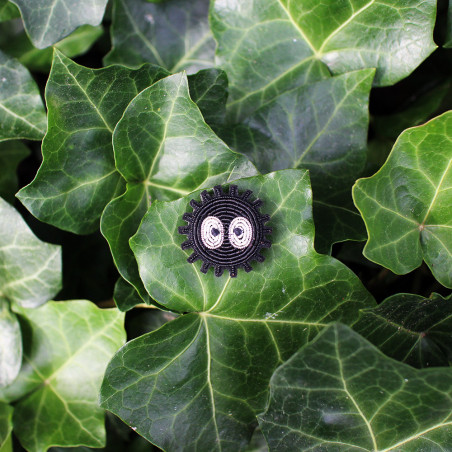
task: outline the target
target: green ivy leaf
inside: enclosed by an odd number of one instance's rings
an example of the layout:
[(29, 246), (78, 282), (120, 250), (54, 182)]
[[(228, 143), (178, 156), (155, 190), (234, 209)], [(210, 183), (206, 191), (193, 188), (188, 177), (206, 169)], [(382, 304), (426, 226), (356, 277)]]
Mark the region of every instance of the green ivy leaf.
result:
[(218, 44), (217, 56), (221, 66), (227, 72), (230, 82), (230, 114), (233, 119), (239, 120), (282, 92), (313, 80), (328, 76), (326, 65), (333, 74), (342, 73), (374, 66), (377, 70), (374, 83), (378, 86), (392, 84), (410, 74), (435, 48), (432, 38), (433, 27), (435, 22), (436, 4), (434, 0), (408, 0), (402, 4), (397, 0), (381, 1), (350, 0), (346, 2), (308, 0), (297, 1), (283, 0), (215, 0), (211, 12), (212, 29)]
[(61, 247), (45, 243), (36, 238), (18, 212), (10, 205), (0, 198), (0, 297), (4, 297), (24, 307), (36, 307), (45, 302), (56, 294), (61, 287)]
[(393, 451), (447, 450), (452, 447), (452, 419), (451, 414), (452, 382), (448, 369), (431, 369), (417, 370), (386, 357), (372, 345), (345, 325), (335, 324), (325, 329), (311, 343), (304, 347), (274, 373), (270, 384), (271, 392), (269, 405), (265, 413), (259, 416), (259, 422), (271, 451), (316, 450), (354, 450), (388, 452)]
[(145, 302), (149, 299), (140, 278), (135, 258), (129, 246), (129, 239), (137, 230), (140, 222), (147, 210), (151, 200), (158, 199), (168, 200), (182, 197), (199, 188), (211, 186), (227, 180), (233, 168), (248, 163), (246, 158), (230, 150), (212, 131), (205, 123), (201, 113), (195, 103), (190, 99), (186, 75), (180, 73), (163, 79), (143, 91), (132, 100), (118, 124), (114, 132), (113, 138), (116, 166), (127, 182), (127, 189), (125, 193), (111, 202), (104, 211), (101, 223), (101, 231), (109, 243), (115, 263), (121, 275), (136, 288)]
[[(49, 72), (53, 58), (53, 48), (38, 49), (33, 46), (26, 33), (23, 32), (13, 36), (9, 39), (4, 47), (5, 52), (16, 58), (31, 71)], [(90, 25), (84, 25), (79, 28), (62, 40), (56, 43), (54, 47), (61, 51), (65, 55), (70, 58), (81, 55), (88, 51), (91, 47), (103, 34), (103, 28), (100, 26), (95, 27)]]
[[(318, 239), (316, 244), (321, 251), (330, 252), (333, 243), (350, 239), (365, 240), (365, 229), (360, 217), (353, 207), (351, 196), (351, 187), (357, 176), (361, 174), (365, 166), (367, 133), (369, 117), (368, 108), (369, 95), (374, 75), (374, 69), (364, 69), (299, 87), (286, 92), (259, 109), (241, 124), (232, 129), (230, 141), (233, 148), (248, 155), (260, 171), (265, 172), (286, 168), (308, 168), (310, 172), (314, 195), (314, 211), (316, 222)], [(321, 221), (328, 217), (328, 221)]]
[(0, 172), (0, 196), (12, 204), (14, 201), (14, 194), (16, 193), (18, 186), (18, 180), (16, 172), (18, 165), (23, 159), (29, 155), (30, 151), (21, 141), (9, 141), (0, 143), (0, 168), (3, 168)]
[[(0, 329), (1, 333), (0, 338), (0, 388), (10, 384), (17, 376), (20, 369), (22, 358), (22, 339), (19, 324), (16, 315), (10, 311), (8, 301), (4, 298), (0, 298)], [(2, 443), (2, 435), (0, 432), (0, 448)]]
[(353, 195), (355, 203), (365, 221), (369, 239), (364, 249), (364, 253), (367, 258), (388, 268), (398, 274), (405, 274), (421, 265), (423, 258), (436, 278), (444, 286), (452, 288), (452, 236), (451, 232), (452, 224), (452, 151), (452, 112), (448, 112), (421, 126), (409, 129), (402, 133), (383, 167), (372, 177), (358, 180), (353, 189)]
[(99, 25), (102, 20), (107, 2), (107, 0), (78, 0), (76, 3), (65, 0), (33, 0), (33, 2), (26, 0), (11, 0), (20, 10), (24, 23), (25, 28), (34, 46), (39, 49), (43, 49), (56, 43), (82, 25)]
[(20, 13), (16, 6), (12, 3), (7, 0), (0, 0), (0, 22), (2, 22), (21, 17), (20, 16)]
[(209, 27), (208, 16), (209, 0), (192, 0), (188, 3), (184, 0), (173, 0), (160, 4), (155, 4), (142, 0), (115, 0), (113, 10), (113, 23), (111, 29), (111, 37), (113, 48), (104, 60), (105, 64), (117, 63), (135, 67), (147, 62), (151, 62), (167, 69), (171, 72), (185, 70), (191, 73), (208, 67), (213, 66), (215, 43)]
[(444, 43), (444, 47), (447, 48), (452, 48), (452, 0), (449, 0), (449, 4), (447, 22), (447, 27), (446, 42)]
[(429, 298), (411, 294), (397, 294), (390, 297), (377, 307), (363, 310), (358, 321), (352, 326), (355, 330), (379, 348), (387, 355), (397, 360), (419, 368), (433, 366), (448, 366), (452, 361), (452, 338), (450, 333), (452, 329), (452, 296), (445, 298), (435, 293)]
[(225, 119), (226, 109), (226, 105), (228, 94), (228, 81), (226, 73), (219, 69), (212, 68), (202, 70), (188, 77), (189, 88), (191, 97), (201, 111), (205, 122), (211, 126), (221, 125)]
[(46, 117), (41, 97), (37, 86), (27, 69), (20, 64), (17, 60), (6, 55), (0, 51), (0, 141), (22, 138), (32, 140), (41, 140), (44, 135), (46, 128)]
[(125, 312), (131, 309), (144, 301), (148, 304), (151, 304), (151, 300), (149, 296), (142, 298), (141, 296), (132, 284), (131, 284), (123, 278), (119, 277), (115, 284), (113, 298), (116, 305), (120, 310)]
[(7, 445), (7, 442), (10, 437), (12, 429), (12, 417), (13, 409), (10, 405), (0, 402), (0, 452), (8, 452), (12, 451), (12, 447), (3, 449), (3, 447)]
[(52, 446), (74, 446), (83, 445), (95, 447), (103, 447), (105, 441), (104, 412), (98, 405), (98, 393), (103, 373), (108, 362), (113, 354), (125, 341), (125, 332), (123, 327), (124, 315), (116, 310), (100, 310), (92, 302), (78, 300), (65, 302), (50, 302), (37, 309), (19, 311), (24, 337), (24, 361), (20, 374), (13, 384), (0, 393), (0, 398), (11, 400), (20, 400), (16, 403), (13, 418), (14, 432), (24, 447), (31, 452), (46, 450)]
[(240, 450), (248, 442), (255, 424), (255, 414), (265, 407), (268, 382), (274, 369), (311, 338), (328, 322), (334, 319), (352, 322), (361, 306), (372, 305), (373, 301), (356, 276), (338, 261), (330, 257), (317, 254), (313, 247), (314, 232), (311, 211), (311, 191), (307, 171), (288, 170), (235, 181), (241, 192), (250, 188), (263, 202), (262, 213), (270, 214), (273, 231), (271, 248), (265, 252), (266, 261), (255, 266), (255, 271), (246, 273), (240, 270), (237, 279), (225, 275), (216, 279), (211, 270), (206, 276), (199, 272), (200, 263), (190, 264), (185, 261), (190, 253), (182, 250), (180, 246), (184, 239), (178, 232), (183, 213), (190, 209), (189, 199), (199, 199), (199, 192), (172, 202), (153, 202), (137, 233), (131, 240), (131, 246), (137, 258), (142, 279), (149, 294), (167, 309), (188, 313), (177, 318), (156, 331), (133, 340), (117, 353), (108, 367), (101, 391), (102, 406), (116, 414), (143, 436), (163, 449)]
[(100, 69), (91, 69), (78, 65), (55, 50), (53, 65), (46, 88), (46, 98), (48, 109), (48, 131), (43, 142), (43, 162), (34, 180), (16, 195), (26, 207), (39, 219), (62, 229), (81, 234), (92, 232), (98, 228), (99, 219), (104, 208), (109, 201), (123, 191), (124, 183), (120, 175), (116, 170), (111, 140), (113, 130), (131, 99), (139, 92), (167, 74), (163, 69), (150, 65), (145, 65), (137, 70), (116, 66)]

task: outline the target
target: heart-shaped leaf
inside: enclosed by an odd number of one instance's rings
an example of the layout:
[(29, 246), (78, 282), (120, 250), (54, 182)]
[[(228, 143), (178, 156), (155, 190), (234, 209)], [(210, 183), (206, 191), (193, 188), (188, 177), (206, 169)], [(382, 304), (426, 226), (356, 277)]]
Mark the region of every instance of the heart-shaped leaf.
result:
[(27, 69), (15, 59), (10, 57), (0, 51), (0, 141), (22, 138), (32, 140), (41, 140), (44, 135), (46, 128), (46, 117), (44, 108), (40, 94), (37, 86)]
[(377, 307), (363, 310), (358, 321), (353, 325), (354, 329), (379, 348), (388, 356), (416, 367), (447, 366), (452, 362), (452, 338), (450, 333), (452, 329), (452, 296), (445, 298), (438, 294), (434, 294), (429, 298), (424, 298), (418, 295), (410, 294), (397, 294), (388, 298)]
[(0, 143), (0, 196), (9, 202), (14, 203), (14, 194), (16, 193), (18, 186), (18, 181), (16, 171), (17, 167), (22, 160), (29, 155), (30, 151), (21, 141), (9, 141)]
[(263, 201), (261, 213), (271, 215), (272, 247), (265, 252), (266, 261), (255, 265), (254, 272), (246, 273), (240, 269), (237, 278), (200, 273), (199, 263), (189, 264), (187, 258), (191, 252), (180, 249), (184, 238), (178, 232), (184, 212), (192, 210), (188, 200), (199, 199), (199, 192), (172, 202), (153, 202), (137, 233), (131, 240), (131, 246), (137, 258), (142, 279), (149, 294), (168, 309), (188, 313), (177, 318), (156, 331), (133, 340), (117, 353), (107, 369), (101, 392), (102, 406), (116, 414), (143, 436), (163, 449), (240, 450), (248, 442), (256, 423), (255, 416), (265, 405), (268, 382), (273, 370), (303, 344), (309, 340), (328, 322), (334, 319), (352, 322), (361, 306), (372, 305), (373, 300), (353, 273), (333, 258), (317, 254), (313, 247), (314, 233), (311, 210), (311, 191), (307, 171), (287, 170), (235, 181), (240, 194), (249, 189)]
[(79, 0), (75, 3), (69, 0), (34, 0), (31, 2), (27, 0), (11, 0), (19, 8), (24, 22), (25, 28), (34, 46), (40, 49), (43, 49), (56, 43), (82, 25), (98, 25), (102, 20), (107, 2), (107, 0)]
[(432, 38), (433, 27), (435, 22), (436, 4), (434, 0), (407, 0), (402, 4), (397, 0), (391, 0), (383, 2), (375, 0), (339, 2), (335, 0), (327, 0), (320, 3), (316, 0), (215, 0), (211, 12), (212, 31), (218, 43), (217, 56), (222, 68), (226, 70), (230, 83), (230, 116), (237, 121), (282, 92), (318, 78), (329, 76), (326, 66), (335, 74), (370, 67), (377, 68), (375, 83), (380, 86), (394, 83), (410, 74), (435, 48)]
[(0, 297), (4, 297), (24, 307), (36, 307), (45, 302), (56, 294), (61, 287), (61, 247), (45, 243), (36, 238), (18, 212), (5, 201), (0, 198)]
[(372, 177), (358, 180), (353, 189), (354, 200), (366, 224), (369, 238), (363, 252), (367, 258), (384, 266), (399, 274), (405, 274), (420, 266), (423, 258), (440, 284), (452, 288), (452, 208), (452, 116), (452, 112), (448, 112), (421, 126), (409, 129), (401, 134), (383, 167)]
[[(4, 451), (2, 448), (8, 440), (10, 436), (12, 429), (12, 417), (13, 409), (10, 405), (0, 402), (0, 450)], [(5, 449), (6, 452), (12, 451), (12, 447), (9, 449)]]
[(46, 98), (48, 109), (48, 130), (43, 142), (43, 162), (33, 182), (18, 193), (18, 198), (37, 218), (65, 230), (82, 234), (94, 231), (98, 226), (100, 216), (107, 203), (125, 189), (121, 175), (116, 171), (111, 141), (113, 130), (128, 104), (136, 94), (167, 74), (166, 70), (150, 65), (145, 65), (136, 71), (119, 66), (114, 66), (101, 69), (88, 69), (73, 62), (55, 49), (52, 68), (46, 88)]
[[(0, 329), (1, 333), (0, 338), (0, 387), (8, 385), (17, 377), (21, 365), (22, 357), (22, 339), (18, 320), (15, 314), (10, 311), (8, 301), (5, 299), (0, 297)], [(0, 432), (0, 434), (0, 448), (2, 441)]]
[(153, 4), (143, 0), (115, 0), (113, 8), (113, 22), (111, 30), (111, 36), (113, 47), (111, 51), (105, 58), (105, 64), (117, 63), (135, 67), (147, 62), (151, 62), (167, 69), (171, 72), (177, 72), (183, 70), (193, 73), (201, 69), (213, 66), (215, 43), (209, 27), (208, 16), (209, 0), (173, 0), (160, 4)]
[(314, 194), (314, 212), (317, 229), (316, 245), (319, 251), (330, 252), (333, 243), (350, 239), (365, 240), (365, 228), (353, 205), (350, 192), (354, 181), (363, 171), (366, 158), (366, 145), (369, 115), (368, 110), (369, 93), (374, 75), (374, 69), (364, 69), (302, 86), (284, 93), (257, 110), (241, 124), (229, 131), (231, 147), (248, 155), (260, 170), (264, 172), (286, 168), (309, 168)]
[(416, 452), (423, 450), (447, 450), (452, 448), (452, 417), (451, 413), (452, 383), (449, 369), (415, 369), (386, 357), (372, 345), (345, 325), (335, 324), (325, 329), (311, 343), (304, 347), (274, 373), (270, 385), (271, 392), (269, 405), (266, 412), (259, 416), (259, 422), (271, 451), (315, 450), (362, 451), (393, 451)]
[(129, 239), (137, 230), (140, 222), (147, 210), (151, 199), (174, 199), (185, 195), (199, 188), (225, 182), (234, 168), (249, 164), (246, 158), (230, 150), (212, 131), (206, 124), (196, 104), (190, 99), (187, 77), (181, 73), (163, 79), (143, 91), (132, 100), (118, 124), (114, 132), (113, 138), (116, 166), (127, 182), (127, 189), (125, 193), (111, 202), (104, 211), (101, 224), (101, 231), (108, 241), (116, 264), (122, 276), (136, 288), (144, 300), (148, 301), (147, 294), (140, 279), (136, 262), (129, 245)]
[(0, 399), (19, 400), (15, 405), (13, 418), (14, 432), (22, 444), (28, 451), (35, 452), (46, 450), (52, 446), (74, 446), (83, 445), (95, 447), (103, 447), (105, 441), (104, 412), (98, 405), (98, 393), (103, 373), (108, 361), (114, 353), (125, 341), (125, 332), (123, 326), (124, 315), (116, 310), (100, 310), (92, 302), (78, 300), (66, 302), (50, 302), (40, 308), (31, 310), (20, 309), (20, 317), (24, 338), (24, 362), (18, 377), (11, 386), (0, 392)]

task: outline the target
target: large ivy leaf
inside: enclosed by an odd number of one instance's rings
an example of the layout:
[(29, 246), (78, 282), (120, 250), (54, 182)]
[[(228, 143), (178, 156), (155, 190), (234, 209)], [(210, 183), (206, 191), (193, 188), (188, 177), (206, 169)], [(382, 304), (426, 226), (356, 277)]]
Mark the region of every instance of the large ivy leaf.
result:
[(358, 321), (353, 325), (354, 329), (379, 348), (388, 356), (416, 367), (441, 366), (448, 366), (452, 361), (452, 338), (450, 333), (452, 329), (452, 296), (445, 298), (438, 294), (434, 294), (429, 298), (411, 294), (397, 294), (388, 298), (377, 307), (363, 310)]
[(311, 343), (304, 347), (274, 373), (270, 384), (271, 392), (269, 405), (266, 412), (258, 417), (271, 451), (316, 450), (352, 450), (388, 452), (392, 451), (417, 452), (421, 450), (438, 451), (452, 449), (452, 418), (451, 414), (452, 380), (449, 369), (415, 369), (386, 357), (372, 345), (345, 325), (335, 324), (325, 329)]
[(326, 64), (332, 73), (341, 73), (368, 67), (377, 67), (375, 84), (380, 86), (394, 83), (410, 74), (435, 48), (432, 38), (436, 7), (435, 0), (407, 0), (402, 4), (396, 0), (350, 0), (342, 2), (327, 0), (320, 3), (316, 0), (215, 0), (211, 12), (212, 29), (218, 44), (217, 56), (230, 81), (230, 109), (232, 118), (240, 119), (282, 92), (314, 79), (327, 76)]
[(10, 0), (19, 7), (24, 22), (25, 28), (34, 46), (40, 49), (43, 49), (56, 43), (82, 25), (98, 25), (102, 20), (107, 2), (107, 0), (79, 0), (75, 3), (70, 0), (34, 0), (31, 2), (27, 0)]
[(9, 202), (14, 203), (14, 195), (18, 188), (18, 180), (16, 172), (17, 167), (22, 160), (29, 155), (30, 151), (21, 141), (14, 141), (0, 142), (0, 196)]
[(364, 253), (367, 258), (384, 266), (399, 274), (404, 274), (418, 267), (424, 259), (439, 283), (452, 288), (452, 211), (450, 207), (452, 202), (452, 112), (447, 112), (424, 125), (407, 130), (400, 136), (383, 167), (372, 177), (359, 180), (355, 185), (353, 191), (354, 200), (363, 217), (368, 231), (369, 239), (364, 249)]
[(208, 23), (208, 16), (209, 0), (173, 0), (160, 4), (152, 4), (144, 0), (115, 0), (113, 10), (113, 23), (111, 29), (111, 37), (113, 48), (105, 58), (105, 64), (117, 63), (135, 67), (145, 62), (150, 62), (166, 68), (171, 72), (185, 70), (191, 73), (213, 65), (215, 45)]
[(197, 105), (190, 99), (187, 77), (183, 74), (177, 74), (161, 80), (137, 95), (129, 105), (114, 132), (113, 138), (116, 166), (127, 182), (127, 189), (125, 193), (111, 202), (104, 211), (101, 224), (101, 231), (108, 241), (116, 264), (122, 276), (136, 288), (144, 300), (148, 301), (147, 294), (142, 284), (135, 259), (129, 245), (129, 239), (137, 230), (140, 222), (153, 199), (174, 199), (185, 195), (201, 187), (211, 186), (226, 181), (234, 167), (248, 164), (246, 158), (230, 150), (212, 131), (205, 123)]
[(46, 98), (48, 109), (48, 131), (43, 142), (43, 162), (34, 180), (17, 195), (23, 204), (39, 219), (65, 230), (82, 234), (94, 231), (98, 226), (100, 216), (107, 203), (125, 189), (121, 175), (116, 171), (111, 141), (113, 130), (128, 104), (134, 96), (160, 78), (168, 75), (163, 69), (150, 65), (146, 65), (137, 70), (116, 66), (100, 69), (91, 69), (78, 65), (55, 50), (52, 68), (46, 88)]
[(117, 353), (108, 367), (101, 391), (102, 406), (116, 414), (143, 436), (165, 450), (240, 450), (249, 440), (255, 424), (255, 413), (261, 411), (265, 404), (269, 378), (276, 367), (300, 346), (308, 341), (328, 322), (334, 319), (352, 322), (360, 306), (373, 304), (372, 299), (352, 272), (333, 258), (317, 254), (312, 246), (314, 233), (311, 211), (311, 191), (307, 171), (287, 170), (235, 181), (241, 192), (249, 188), (264, 202), (261, 212), (271, 216), (273, 246), (265, 253), (266, 261), (256, 265), (252, 273), (239, 272), (237, 278), (200, 273), (200, 263), (187, 264), (188, 251), (183, 251), (180, 246), (184, 239), (178, 232), (183, 213), (190, 209), (189, 200), (199, 198), (199, 192), (172, 202), (154, 202), (143, 220), (137, 233), (131, 240), (131, 246), (137, 258), (142, 279), (150, 295), (168, 309), (187, 313), (168, 323), (158, 330), (133, 340)]
[(32, 140), (41, 140), (44, 135), (46, 128), (46, 117), (41, 97), (37, 86), (27, 69), (15, 59), (8, 56), (1, 52), (0, 54), (0, 141), (22, 138)]
[(0, 198), (0, 296), (25, 307), (35, 307), (45, 302), (56, 294), (61, 287), (61, 247), (45, 243), (36, 238), (18, 212), (10, 205)]
[(37, 309), (19, 311), (24, 337), (24, 361), (20, 374), (13, 384), (0, 393), (0, 398), (8, 400), (19, 400), (15, 406), (13, 418), (14, 432), (24, 447), (31, 452), (46, 450), (52, 446), (72, 446), (83, 445), (95, 447), (103, 447), (105, 441), (104, 412), (98, 405), (98, 393), (105, 367), (113, 354), (125, 341), (125, 332), (123, 326), (124, 315), (116, 310), (100, 310), (92, 302), (78, 300), (66, 302), (50, 302)]
[(7, 404), (0, 402), (0, 450), (3, 452), (9, 452), (12, 448), (3, 450), (5, 444), (10, 436), (12, 429), (12, 419), (13, 408)]
[[(1, 333), (0, 338), (0, 387), (10, 384), (16, 377), (18, 375), (22, 359), (22, 339), (19, 324), (16, 315), (10, 311), (8, 301), (5, 299), (0, 297), (0, 329)], [(2, 435), (0, 432), (0, 448), (2, 443)]]
[(358, 214), (354, 209), (350, 193), (352, 184), (364, 169), (366, 157), (366, 146), (369, 115), (368, 110), (369, 93), (374, 75), (374, 69), (364, 69), (306, 85), (286, 92), (256, 111), (242, 124), (235, 127), (229, 140), (233, 148), (248, 155), (260, 170), (264, 172), (286, 168), (309, 168), (314, 194), (314, 211), (317, 229), (317, 237), (316, 245), (320, 251), (329, 252), (333, 243), (349, 239), (365, 240), (364, 226)]

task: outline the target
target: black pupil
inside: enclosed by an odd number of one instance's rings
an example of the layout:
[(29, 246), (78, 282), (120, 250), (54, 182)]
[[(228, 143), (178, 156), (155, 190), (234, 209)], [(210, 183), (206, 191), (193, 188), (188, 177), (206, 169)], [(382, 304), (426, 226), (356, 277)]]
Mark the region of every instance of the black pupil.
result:
[(238, 228), (235, 228), (233, 231), (236, 236), (240, 236), (242, 233), (243, 232), (242, 229)]
[(214, 237), (218, 236), (220, 233), (220, 231), (218, 229), (214, 228), (212, 228), (211, 232)]

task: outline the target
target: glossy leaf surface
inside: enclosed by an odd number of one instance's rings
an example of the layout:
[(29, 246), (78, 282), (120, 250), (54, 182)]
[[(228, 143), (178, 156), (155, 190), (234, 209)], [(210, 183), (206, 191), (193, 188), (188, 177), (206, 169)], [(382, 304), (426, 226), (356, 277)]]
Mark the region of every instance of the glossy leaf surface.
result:
[[(19, 323), (15, 314), (10, 311), (9, 304), (5, 298), (0, 298), (0, 329), (1, 333), (0, 338), (0, 388), (9, 384), (16, 378), (20, 368), (22, 359), (22, 341)], [(0, 448), (2, 442), (1, 438), (2, 434), (0, 432)]]
[(411, 294), (397, 294), (390, 297), (377, 307), (370, 309), (363, 310), (358, 321), (353, 325), (354, 329), (375, 345), (388, 356), (419, 368), (433, 366), (448, 366), (452, 361), (452, 297), (443, 298), (440, 294), (434, 294), (429, 298)]
[(448, 112), (421, 126), (406, 130), (398, 139), (385, 164), (376, 174), (369, 178), (359, 180), (354, 186), (353, 195), (355, 203), (362, 215), (367, 227), (369, 239), (363, 252), (367, 258), (384, 266), (399, 274), (405, 274), (418, 267), (424, 259), (435, 277), (440, 283), (448, 287), (452, 286), (452, 208), (452, 112)]
[[(4, 449), (2, 449), (10, 436), (12, 428), (12, 415), (13, 409), (10, 405), (0, 402), (0, 450), (3, 452)], [(9, 452), (8, 449), (5, 449), (5, 452)]]
[(137, 265), (129, 244), (129, 239), (137, 230), (140, 222), (147, 210), (151, 201), (155, 199), (166, 200), (179, 198), (201, 187), (208, 187), (227, 180), (233, 168), (248, 164), (247, 159), (239, 154), (232, 152), (212, 131), (205, 123), (200, 111), (189, 95), (187, 77), (183, 74), (177, 74), (159, 81), (136, 96), (129, 105), (114, 131), (113, 142), (117, 169), (127, 181), (127, 189), (125, 193), (111, 202), (107, 207), (102, 217), (101, 231), (108, 241), (116, 264), (122, 276), (136, 288), (146, 301), (146, 292), (139, 277)]
[(222, 68), (226, 70), (231, 85), (229, 106), (232, 119), (240, 119), (282, 92), (312, 80), (328, 76), (327, 66), (332, 73), (337, 74), (368, 67), (377, 67), (375, 85), (391, 85), (411, 73), (435, 48), (432, 38), (436, 6), (436, 1), (408, 0), (401, 4), (397, 0), (383, 1), (350, 0), (341, 2), (329, 0), (320, 3), (316, 0), (215, 0), (211, 12), (212, 29), (218, 44), (217, 56)]
[(37, 85), (26, 68), (15, 59), (1, 52), (0, 54), (0, 141), (22, 138), (32, 140), (41, 140), (44, 135), (46, 128), (46, 117), (42, 100)]
[(351, 323), (362, 305), (372, 305), (373, 301), (354, 274), (336, 260), (316, 253), (313, 247), (313, 226), (311, 210), (311, 193), (307, 171), (287, 170), (234, 181), (240, 192), (249, 189), (264, 202), (260, 212), (270, 215), (273, 229), (271, 248), (263, 252), (266, 258), (265, 263), (253, 264), (254, 270), (248, 274), (240, 269), (237, 278), (214, 276), (211, 269), (206, 275), (200, 273), (200, 263), (189, 264), (186, 259), (190, 253), (180, 248), (184, 237), (177, 232), (184, 212), (191, 211), (188, 200), (199, 199), (199, 192), (172, 202), (154, 202), (131, 241), (145, 287), (153, 298), (168, 309), (189, 313), (175, 319), (158, 330), (132, 341), (117, 353), (107, 369), (101, 392), (102, 406), (115, 413), (146, 438), (163, 449), (171, 450), (178, 449), (239, 450), (248, 442), (255, 424), (255, 416), (265, 405), (268, 381), (274, 369), (301, 345), (307, 342), (329, 321), (335, 319)]
[(209, 0), (192, 0), (188, 2), (181, 0), (173, 0), (159, 4), (153, 4), (143, 0), (114, 0), (113, 21), (111, 34), (113, 47), (105, 59), (106, 64), (116, 63), (136, 67), (146, 62), (154, 63), (173, 72), (184, 70), (190, 73), (213, 66), (215, 44), (208, 23), (208, 16)]
[(74, 446), (83, 445), (102, 448), (105, 440), (104, 414), (98, 405), (98, 393), (103, 373), (108, 361), (116, 350), (123, 344), (125, 337), (123, 326), (124, 315), (116, 310), (101, 310), (89, 301), (50, 302), (37, 309), (19, 311), (24, 337), (24, 362), (19, 376), (10, 387), (5, 388), (0, 394), (0, 398), (11, 400), (21, 399), (16, 403), (13, 417), (14, 431), (23, 446), (31, 452), (43, 451), (52, 446)]
[(31, 2), (27, 0), (12, 0), (12, 2), (18, 6), (22, 16), (26, 30), (35, 47), (42, 49), (50, 46), (56, 43), (68, 35), (81, 25), (98, 25), (102, 20), (107, 2), (107, 0), (79, 0), (75, 3), (70, 0), (34, 0)]
[(315, 450), (362, 451), (395, 451), (446, 450), (452, 447), (452, 419), (451, 412), (452, 378), (448, 369), (430, 369), (418, 370), (388, 358), (372, 345), (345, 325), (335, 324), (325, 329), (311, 343), (304, 347), (274, 373), (270, 384), (271, 392), (269, 405), (266, 412), (258, 417), (271, 451)]
[(81, 234), (92, 232), (97, 228), (102, 211), (108, 202), (124, 190), (124, 183), (119, 173), (116, 171), (112, 146), (112, 132), (128, 104), (136, 94), (166, 74), (164, 70), (148, 64), (137, 70), (131, 70), (124, 67), (114, 66), (102, 69), (90, 69), (76, 64), (55, 49), (54, 61), (46, 89), (46, 99), (49, 112), (48, 117), (48, 131), (43, 142), (43, 162), (34, 180), (17, 194), (19, 199), (37, 218), (65, 230)]
[(61, 287), (61, 247), (42, 242), (36, 237), (16, 210), (5, 201), (0, 198), (0, 296), (5, 298), (24, 307), (36, 307), (45, 302), (56, 294)]

